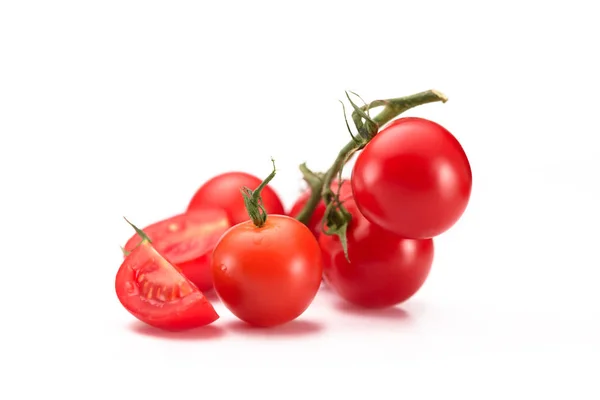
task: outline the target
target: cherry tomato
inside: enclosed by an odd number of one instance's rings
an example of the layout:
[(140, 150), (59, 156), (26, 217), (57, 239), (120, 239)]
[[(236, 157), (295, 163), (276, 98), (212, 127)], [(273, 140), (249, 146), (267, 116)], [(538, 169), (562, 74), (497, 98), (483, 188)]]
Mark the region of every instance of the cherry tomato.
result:
[(425, 119), (412, 117), (399, 119), (391, 123), (377, 134), (357, 157), (352, 173), (351, 183), (355, 200), (361, 212), (369, 221), (406, 238), (422, 239), (434, 237), (444, 232), (454, 225), (465, 211), (471, 194), (472, 177), (470, 164), (461, 145), (451, 133), (437, 123)]
[[(235, 224), (249, 220), (241, 192), (241, 188), (245, 186), (253, 190), (261, 184), (262, 180), (255, 176), (244, 172), (228, 172), (216, 176), (207, 181), (198, 189), (192, 198), (188, 206), (188, 211), (200, 208), (209, 207), (219, 207), (224, 209), (227, 213), (231, 223)], [(270, 186), (266, 186), (261, 193), (263, 205), (268, 213), (273, 214), (284, 214), (284, 208), (280, 199), (274, 190)]]
[(347, 198), (343, 205), (353, 216), (347, 231), (348, 252), (350, 263), (346, 259), (338, 236), (320, 235), (319, 242), (323, 256), (323, 271), (325, 281), (340, 297), (353, 304), (368, 308), (379, 308), (392, 306), (404, 302), (414, 295), (423, 285), (430, 271), (433, 262), (434, 248), (432, 239), (419, 240), (402, 238), (371, 223), (361, 214), (352, 198)]
[(116, 293), (119, 300), (126, 310), (140, 320), (150, 325), (161, 329), (173, 331), (195, 328), (209, 324), (217, 320), (219, 316), (213, 307), (200, 290), (154, 248), (149, 241), (143, 240), (125, 259), (118, 271), (115, 282)]
[[(326, 207), (322, 199), (318, 204), (307, 226), (308, 226), (317, 239), (321, 233), (322, 220), (326, 211)], [(300, 195), (288, 213), (289, 216), (294, 217), (298, 216), (306, 204), (311, 194), (311, 190), (307, 190)], [(343, 181), (341, 190), (340, 191), (340, 198), (341, 198), (351, 193), (351, 185), (347, 181)], [(339, 183), (335, 180), (330, 187), (335, 193), (339, 188)]]
[(236, 316), (249, 324), (266, 327), (278, 325), (294, 320), (304, 312), (312, 302), (320, 286), (322, 275), (322, 263), (319, 245), (310, 230), (304, 225), (291, 217), (280, 215), (269, 215), (265, 224), (259, 228), (254, 225), (252, 221), (246, 221), (233, 227), (222, 236), (213, 253), (212, 271), (215, 291), (226, 307)]
[[(152, 241), (154, 248), (172, 263), (176, 265), (188, 279), (196, 285), (199, 290), (205, 291), (212, 288), (212, 278), (210, 270), (212, 250), (223, 233), (231, 227), (225, 211), (221, 209), (204, 209), (174, 216), (160, 221), (143, 228), (143, 230)], [(136, 233), (128, 241), (124, 247), (125, 252), (131, 252), (142, 240)]]

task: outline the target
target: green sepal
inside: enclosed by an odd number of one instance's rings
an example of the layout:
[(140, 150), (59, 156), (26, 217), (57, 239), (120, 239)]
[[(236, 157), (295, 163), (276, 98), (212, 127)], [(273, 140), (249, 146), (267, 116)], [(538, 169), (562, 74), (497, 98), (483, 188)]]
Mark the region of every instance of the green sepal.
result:
[(132, 253), (131, 252), (126, 250), (123, 246), (120, 246), (121, 250), (123, 254), (123, 256), (127, 257), (128, 256)]

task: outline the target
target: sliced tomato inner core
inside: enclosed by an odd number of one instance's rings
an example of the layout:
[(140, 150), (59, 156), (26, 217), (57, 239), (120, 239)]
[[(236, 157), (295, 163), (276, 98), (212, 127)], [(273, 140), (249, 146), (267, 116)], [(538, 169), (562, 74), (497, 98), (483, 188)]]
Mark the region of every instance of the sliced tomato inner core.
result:
[(145, 242), (134, 252), (130, 258), (129, 266), (131, 275), (126, 289), (129, 295), (138, 295), (141, 299), (153, 302), (157, 301), (163, 303), (177, 301), (193, 293), (200, 293), (196, 286), (191, 282), (163, 257), (149, 244)]
[(171, 266), (165, 267), (160, 263), (152, 264), (141, 270), (136, 274), (135, 279), (140, 291), (140, 295), (149, 300), (158, 300), (162, 302), (168, 302), (177, 300), (190, 294), (196, 290), (189, 281), (185, 278)]

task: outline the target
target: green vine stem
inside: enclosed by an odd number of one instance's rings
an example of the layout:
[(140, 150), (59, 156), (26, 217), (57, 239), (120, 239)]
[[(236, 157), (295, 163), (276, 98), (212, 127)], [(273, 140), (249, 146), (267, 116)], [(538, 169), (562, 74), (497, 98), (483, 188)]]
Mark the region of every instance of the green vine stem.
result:
[[(339, 202), (330, 187), (332, 182), (341, 172), (345, 164), (375, 136), (381, 127), (409, 109), (429, 103), (438, 102), (444, 103), (449, 99), (442, 93), (434, 89), (407, 96), (384, 100), (377, 100), (360, 107), (353, 103), (347, 93), (346, 94), (354, 109), (352, 119), (360, 135), (359, 139), (355, 137), (340, 150), (333, 164), (326, 173), (322, 181), (311, 185), (311, 197), (299, 215), (304, 223), (310, 219), (318, 203), (318, 193), (328, 207), (323, 223), (327, 222), (328, 230), (323, 233), (330, 235), (338, 235), (344, 247), (344, 251), (347, 257), (345, 234), (351, 216)], [(369, 115), (369, 110), (380, 106), (384, 107), (373, 119)]]
[(309, 223), (311, 217), (321, 198), (321, 192), (323, 185), (323, 174), (318, 174), (309, 169), (305, 162), (299, 166), (299, 167), (304, 179), (308, 185), (311, 191), (311, 194), (306, 204), (301, 211), (296, 217), (296, 219), (306, 225)]
[(267, 222), (267, 212), (262, 203), (261, 192), (270, 182), (275, 177), (276, 173), (275, 161), (271, 158), (273, 169), (269, 176), (254, 190), (252, 190), (247, 187), (243, 187), (241, 190), (243, 196), (246, 209), (250, 218), (256, 227), (260, 228)]

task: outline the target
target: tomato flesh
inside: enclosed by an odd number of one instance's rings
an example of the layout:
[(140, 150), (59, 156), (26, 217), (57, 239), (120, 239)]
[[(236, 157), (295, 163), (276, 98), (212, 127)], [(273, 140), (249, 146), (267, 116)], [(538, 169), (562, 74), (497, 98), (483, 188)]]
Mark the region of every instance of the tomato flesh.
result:
[[(155, 249), (167, 259), (178, 267), (187, 278), (197, 286), (199, 290), (205, 291), (212, 288), (212, 279), (210, 271), (211, 255), (213, 249), (221, 235), (231, 226), (225, 211), (221, 209), (201, 209), (189, 213), (181, 214), (168, 218), (147, 226), (143, 230), (151, 240)], [(143, 240), (136, 234), (129, 239), (124, 247), (127, 252), (131, 251)]]
[(429, 274), (433, 262), (434, 248), (432, 239), (419, 240), (402, 238), (370, 222), (361, 214), (353, 198), (347, 198), (344, 203), (345, 208), (353, 215), (347, 233), (348, 251), (350, 262), (346, 260), (339, 238), (335, 236), (321, 235), (319, 241), (323, 256), (324, 281), (342, 298), (355, 305), (368, 308), (390, 307), (408, 300), (421, 288)]
[(446, 231), (455, 224), (464, 212), (470, 199), (472, 184), (472, 176), (469, 161), (460, 143), (450, 132), (440, 125), (425, 119), (412, 117), (395, 120), (377, 134), (367, 145), (358, 156), (352, 172), (352, 186), (354, 198), (362, 214), (370, 221), (385, 229), (407, 238), (421, 239), (435, 237)]
[[(186, 210), (190, 211), (203, 208), (211, 208), (215, 207), (224, 209), (227, 213), (230, 221), (233, 225), (249, 220), (249, 217), (245, 205), (241, 191), (242, 187), (247, 187), (254, 191), (263, 181), (255, 176), (244, 172), (228, 172), (216, 176), (205, 182), (196, 192), (193, 196)], [(270, 214), (283, 214), (284, 210), (283, 203), (272, 187), (267, 185), (261, 192), (262, 202), (266, 210)]]
[(211, 304), (199, 289), (171, 264), (147, 241), (142, 241), (125, 259), (116, 275), (115, 288), (118, 299), (127, 311), (144, 323), (161, 329), (175, 331), (195, 328), (207, 325), (217, 320), (219, 316)]
[(322, 261), (318, 243), (309, 229), (297, 220), (284, 215), (269, 215), (265, 224), (258, 228), (250, 221), (236, 225), (223, 235), (214, 250), (212, 269), (215, 291), (224, 304), (235, 316), (252, 325), (267, 327), (286, 323), (299, 317), (311, 304), (319, 289), (322, 277)]

